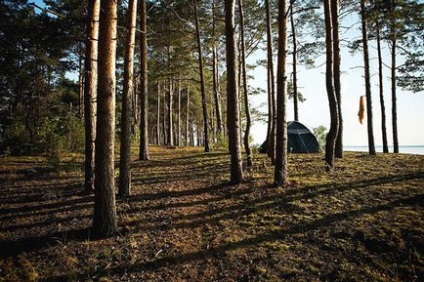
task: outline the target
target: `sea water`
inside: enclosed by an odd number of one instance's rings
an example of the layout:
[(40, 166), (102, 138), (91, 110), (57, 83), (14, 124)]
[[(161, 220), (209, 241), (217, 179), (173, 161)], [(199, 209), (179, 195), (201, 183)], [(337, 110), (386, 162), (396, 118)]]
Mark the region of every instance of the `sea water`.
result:
[[(399, 146), (399, 152), (402, 153), (413, 154), (424, 155), (424, 146), (422, 145), (414, 145), (410, 146)], [(344, 146), (344, 151), (351, 151), (368, 152), (368, 146), (364, 145), (365, 146)], [(383, 146), (375, 146), (376, 151), (379, 152), (383, 152)], [(392, 153), (393, 151), (393, 146), (389, 146), (389, 152)]]

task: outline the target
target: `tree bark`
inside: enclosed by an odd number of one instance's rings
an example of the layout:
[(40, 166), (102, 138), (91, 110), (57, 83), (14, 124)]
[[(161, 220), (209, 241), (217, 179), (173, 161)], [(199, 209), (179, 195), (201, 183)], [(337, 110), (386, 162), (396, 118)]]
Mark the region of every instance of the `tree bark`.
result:
[[(168, 116), (167, 109), (167, 105), (168, 107), (169, 99), (167, 102), (167, 96), (169, 93), (169, 91), (166, 91), (166, 88), (162, 90), (164, 90), (163, 97), (163, 105), (162, 114), (163, 112), (162, 119), (162, 127), (163, 143), (165, 146), (169, 146), (169, 142), (167, 134), (168, 134), (168, 130), (167, 126), (169, 122), (168, 118), (171, 117), (172, 119), (172, 115)], [(171, 122), (172, 124), (172, 120), (171, 118)]]
[(192, 145), (191, 144), (190, 140), (191, 140), (189, 133), (190, 122), (189, 121), (190, 113), (189, 115), (190, 103), (190, 92), (191, 91), (187, 90), (187, 94), (186, 109), (186, 135), (185, 133), (186, 139), (186, 146)]
[(178, 100), (177, 115), (177, 137), (176, 144), (178, 147), (181, 146), (181, 89), (180, 80), (178, 80), (177, 85)]
[(275, 159), (275, 87), (273, 57), (273, 52), (272, 31), (270, 11), (270, 5), (269, 0), (265, 0), (266, 10), (267, 32), (267, 46), (268, 80), (268, 118), (267, 141), (267, 152), (273, 163)]
[(297, 121), (299, 120), (298, 104), (299, 100), (298, 97), (297, 76), (297, 44), (296, 31), (294, 19), (294, 10), (293, 8), (295, 0), (291, 0), (290, 9), (290, 18), (292, 33), (293, 49), (292, 53), (292, 57), (293, 63), (292, 61), (293, 75), (293, 93), (294, 115), (294, 120)]
[(366, 97), (367, 119), (368, 144), (369, 154), (372, 155), (376, 155), (375, 145), (374, 143), (373, 124), (372, 101), (370, 77), (369, 55), (368, 44), (367, 20), (365, 12), (365, 0), (361, 0), (361, 15), (362, 35), (363, 47), (364, 63), (365, 89)]
[(131, 162), (131, 127), (130, 120), (131, 116), (130, 111), (130, 100), (133, 94), (134, 87), (134, 52), (137, 11), (137, 0), (130, 0), (129, 3), (127, 19), (126, 41), (124, 63), (124, 75), (122, 101), (121, 124), (120, 157), (120, 165), (119, 186), (118, 193), (120, 197), (128, 197), (131, 193), (131, 172), (130, 168)]
[(324, 13), (325, 17), (326, 41), (326, 86), (329, 104), (330, 116), (330, 128), (328, 133), (326, 137), (325, 156), (325, 161), (327, 170), (332, 170), (334, 166), (335, 144), (338, 132), (339, 123), (338, 116), (339, 118), (338, 111), (337, 97), (334, 90), (333, 69), (333, 56), (332, 33), (331, 6), (331, 2), (336, 0), (324, 0)]
[(286, 110), (287, 104), (286, 81), (286, 61), (287, 39), (287, 23), (286, 0), (278, 0), (278, 21), (279, 25), (278, 52), (277, 84), (277, 108), (276, 153), (275, 163), (274, 186), (285, 186), (287, 181), (287, 114)]
[(391, 31), (391, 82), (392, 104), (392, 120), (393, 142), (393, 147), (394, 153), (399, 153), (398, 133), (397, 120), (397, 104), (396, 81), (396, 57), (397, 43), (396, 26), (395, 11), (396, 0), (392, 0), (391, 3), (392, 8)]
[(341, 84), (340, 79), (341, 73), (340, 69), (341, 61), (340, 50), (339, 27), (339, 0), (331, 0), (331, 14), (333, 42), (333, 69), (334, 91), (337, 99), (338, 119), (338, 131), (335, 146), (335, 158), (343, 158), (343, 121), (341, 99)]
[(141, 160), (149, 160), (149, 151), (148, 144), (149, 146), (148, 127), (148, 85), (147, 62), (147, 5), (146, 0), (141, 0), (140, 11), (140, 27), (141, 31), (140, 40), (140, 101), (141, 116), (140, 119), (140, 135), (139, 158)]
[(219, 78), (219, 73), (218, 54), (217, 47), (216, 32), (216, 25), (215, 4), (215, 0), (212, 0), (212, 12), (213, 16), (212, 23), (212, 33), (213, 41), (212, 54), (213, 80), (213, 88), (215, 104), (215, 112), (217, 124), (217, 136), (221, 135), (223, 132), (222, 111), (221, 102), (221, 96)]
[(225, 0), (225, 16), (226, 44), (227, 66), (227, 123), (229, 142), (229, 147), (231, 158), (231, 171), (230, 184), (238, 184), (242, 182), (243, 177), (240, 140), (239, 117), (238, 82), (237, 81), (237, 53), (235, 35), (235, 0)]
[(173, 134), (174, 136), (173, 123), (173, 82), (171, 78), (169, 78), (168, 81), (168, 92), (167, 90), (168, 95), (168, 99), (167, 104), (168, 102), (167, 122), (167, 127), (168, 125), (167, 132), (167, 146), (172, 147), (174, 146), (174, 141)]
[(386, 124), (386, 114), (384, 98), (383, 74), (383, 65), (381, 47), (381, 35), (379, 19), (377, 17), (375, 21), (376, 26), (377, 46), (378, 58), (379, 80), (379, 96), (380, 100), (381, 118), (382, 141), (383, 143), (383, 153), (389, 153), (388, 144)]
[(200, 76), (200, 84), (202, 100), (203, 121), (204, 137), (204, 152), (211, 152), (209, 136), (208, 121), (207, 100), (206, 96), (205, 83), (203, 65), (202, 51), (202, 47), (200, 37), (200, 31), (198, 14), (198, 10), (196, 1), (194, 1), (195, 22), (196, 28), (197, 49), (198, 53), (199, 74)]
[(244, 145), (247, 159), (246, 163), (248, 167), (252, 167), (252, 155), (250, 146), (249, 142), (251, 123), (251, 118), (249, 102), (248, 95), (247, 78), (246, 61), (245, 47), (244, 28), (244, 11), (243, 0), (239, 0), (240, 31), (241, 37), (241, 56), (243, 87), (243, 93), (245, 108), (246, 122), (246, 126), (244, 134)]
[(96, 130), (96, 121), (95, 117), (96, 113), (96, 105), (97, 79), (97, 68), (98, 38), (99, 26), (100, 0), (90, 0), (88, 3), (88, 16), (86, 36), (85, 72), (84, 99), (85, 138), (85, 175), (84, 190), (86, 194), (94, 193), (95, 146)]
[(157, 145), (159, 145), (161, 144), (160, 135), (160, 125), (161, 107), (160, 109), (161, 91), (160, 82), (157, 82), (157, 108), (156, 133)]
[(97, 236), (104, 237), (109, 236), (117, 232), (117, 221), (115, 200), (114, 169), (114, 147), (115, 125), (115, 88), (116, 84), (115, 71), (116, 42), (117, 38), (117, 2), (113, 0), (101, 0), (101, 7), (99, 33), (98, 77), (98, 91), (97, 100), (98, 104), (97, 125), (97, 135), (95, 147), (95, 197), (94, 204), (93, 233)]
[(78, 66), (79, 74), (78, 78), (79, 90), (79, 94), (78, 113), (78, 117), (81, 118), (83, 117), (84, 105), (84, 94), (85, 74), (83, 68), (83, 57), (82, 44), (82, 40), (80, 43), (79, 41), (78, 56), (79, 61)]

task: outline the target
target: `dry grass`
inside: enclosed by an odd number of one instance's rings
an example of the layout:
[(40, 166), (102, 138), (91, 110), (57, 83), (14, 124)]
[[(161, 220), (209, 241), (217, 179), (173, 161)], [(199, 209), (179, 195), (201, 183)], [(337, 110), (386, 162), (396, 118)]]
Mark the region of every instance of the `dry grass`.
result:
[(223, 152), (203, 153), (200, 148), (170, 149), (152, 147), (152, 161), (143, 162), (135, 161), (133, 165), (133, 196), (117, 203), (120, 231), (117, 236), (101, 240), (93, 240), (90, 235), (93, 196), (85, 196), (81, 193), (83, 181), (82, 160), (81, 156), (62, 156), (59, 164), (40, 158), (5, 158), (0, 166), (0, 281), (261, 281), (424, 281), (424, 156), (379, 154), (373, 158), (363, 153), (347, 153), (345, 159), (337, 161), (337, 169), (331, 173), (326, 173), (323, 164), (323, 155), (291, 155), (289, 159), (290, 188), (271, 188), (273, 169), (263, 155), (256, 156), (254, 168), (245, 171), (246, 182), (236, 186), (228, 186), (229, 156)]

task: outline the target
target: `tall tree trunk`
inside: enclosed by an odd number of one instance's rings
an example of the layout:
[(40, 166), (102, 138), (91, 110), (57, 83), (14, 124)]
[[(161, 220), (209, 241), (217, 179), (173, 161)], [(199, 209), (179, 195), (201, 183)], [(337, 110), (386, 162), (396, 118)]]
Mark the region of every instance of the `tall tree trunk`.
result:
[(379, 79), (379, 96), (380, 100), (381, 116), (381, 126), (382, 134), (383, 150), (384, 154), (389, 152), (386, 126), (386, 115), (384, 98), (383, 77), (383, 65), (381, 47), (381, 35), (379, 19), (377, 17), (375, 21), (376, 26), (377, 44), (378, 59)]
[(368, 41), (367, 20), (365, 12), (365, 0), (361, 0), (361, 14), (362, 34), (364, 62), (365, 80), (366, 103), (367, 113), (367, 120), (368, 142), (369, 155), (376, 155), (375, 145), (374, 143), (373, 124), (372, 101), (371, 91), (369, 58)]
[(181, 146), (181, 89), (180, 80), (178, 80), (177, 84), (178, 102), (177, 113), (178, 111), (177, 118), (177, 137), (176, 144), (178, 147)]
[(115, 125), (115, 88), (116, 84), (115, 71), (115, 64), (117, 32), (117, 2), (113, 0), (102, 0), (101, 3), (99, 33), (98, 74), (98, 91), (97, 100), (98, 104), (97, 125), (97, 135), (95, 147), (95, 197), (94, 204), (93, 233), (98, 236), (103, 237), (109, 236), (117, 232), (117, 222), (115, 198), (114, 171), (114, 147)]
[(343, 158), (343, 122), (341, 100), (341, 84), (340, 79), (341, 73), (340, 69), (341, 61), (340, 50), (339, 27), (339, 0), (332, 0), (331, 5), (331, 12), (333, 43), (333, 71), (334, 89), (337, 100), (338, 118), (338, 131), (335, 146), (335, 158)]
[(239, 119), (238, 83), (237, 80), (237, 53), (235, 35), (235, 0), (225, 0), (225, 20), (226, 40), (227, 70), (227, 123), (229, 142), (229, 149), (231, 157), (231, 175), (230, 182), (233, 184), (237, 184), (242, 182), (243, 178), (242, 164), (240, 140)]
[(159, 145), (161, 144), (160, 135), (160, 119), (161, 113), (160, 109), (161, 91), (160, 82), (157, 82), (157, 112), (156, 133), (157, 145)]
[(392, 0), (391, 3), (392, 8), (391, 31), (391, 81), (392, 103), (392, 120), (393, 142), (393, 147), (394, 153), (399, 153), (398, 133), (397, 120), (397, 106), (396, 83), (396, 58), (397, 42), (396, 27), (395, 10), (396, 0)]
[(287, 23), (286, 0), (278, 0), (278, 21), (279, 25), (278, 50), (277, 86), (277, 117), (276, 148), (275, 169), (274, 180), (274, 185), (279, 186), (285, 186), (287, 179), (287, 114), (286, 110), (287, 104), (286, 81), (286, 68), (287, 34)]
[(148, 147), (149, 143), (148, 132), (148, 85), (147, 62), (147, 5), (146, 0), (141, 0), (140, 11), (140, 27), (141, 31), (140, 40), (140, 102), (141, 115), (140, 120), (140, 135), (139, 158), (141, 160), (149, 160), (149, 151)]
[(397, 103), (396, 82), (396, 50), (397, 44), (396, 39), (393, 39), (391, 43), (391, 53), (392, 51), (391, 58), (391, 80), (392, 102), (392, 120), (393, 142), (393, 147), (394, 153), (399, 153), (398, 133), (397, 120)]
[(172, 147), (174, 146), (174, 140), (173, 136), (174, 132), (173, 127), (173, 83), (171, 78), (169, 78), (168, 81), (168, 92), (167, 90), (168, 95), (168, 99), (167, 104), (168, 102), (167, 123), (167, 144), (165, 145)]
[(191, 145), (190, 140), (191, 139), (189, 135), (189, 130), (190, 124), (189, 120), (190, 114), (189, 115), (190, 103), (190, 92), (187, 88), (187, 93), (186, 110), (186, 134), (185, 132), (186, 140), (186, 146), (187, 146)]
[(243, 93), (245, 108), (246, 122), (246, 126), (244, 134), (244, 145), (246, 153), (247, 161), (246, 163), (248, 167), (252, 167), (252, 156), (250, 147), (249, 142), (251, 123), (251, 118), (249, 102), (248, 95), (247, 78), (246, 61), (245, 47), (244, 28), (244, 11), (243, 0), (239, 0), (239, 13), (240, 19), (241, 53), (241, 64), (243, 84)]
[(208, 124), (208, 119), (207, 102), (205, 86), (204, 73), (203, 67), (202, 48), (200, 37), (200, 31), (198, 13), (197, 2), (194, 0), (195, 23), (196, 27), (196, 36), (197, 42), (198, 58), (199, 70), (200, 80), (200, 84), (202, 100), (203, 121), (204, 133), (204, 152), (210, 152), (211, 148), (210, 147), (209, 133)]
[(293, 46), (292, 57), (293, 63), (292, 61), (293, 73), (293, 93), (294, 115), (294, 120), (297, 121), (299, 120), (298, 105), (299, 100), (298, 97), (297, 76), (297, 44), (296, 31), (294, 19), (294, 4), (295, 0), (291, 0), (290, 9), (290, 19), (291, 25)]
[(96, 120), (95, 121), (96, 111), (97, 74), (97, 60), (98, 46), (97, 42), (98, 38), (100, 4), (100, 0), (90, 0), (88, 3), (88, 17), (86, 35), (85, 73), (84, 106), (85, 132), (85, 175), (84, 190), (86, 194), (94, 192), (94, 178), (95, 156)]
[(212, 0), (212, 12), (213, 16), (212, 23), (212, 34), (213, 40), (212, 53), (212, 57), (213, 63), (212, 61), (213, 73), (213, 88), (215, 104), (215, 112), (217, 124), (217, 132), (216, 132), (219, 137), (223, 132), (222, 112), (221, 101), (221, 95), (219, 79), (219, 73), (218, 54), (217, 45), (219, 41), (215, 39), (216, 35), (216, 25), (215, 4), (215, 0)]
[(83, 59), (82, 42), (80, 42), (79, 45), (79, 49), (78, 54), (79, 62), (78, 66), (79, 72), (79, 80), (78, 78), (79, 86), (79, 94), (78, 113), (78, 117), (82, 119), (84, 108), (84, 94), (85, 74), (83, 68)]
[(268, 155), (271, 159), (273, 163), (275, 159), (275, 84), (274, 77), (273, 54), (272, 29), (271, 23), (270, 8), (270, 0), (265, 0), (266, 10), (267, 32), (267, 47), (268, 81), (269, 88), (268, 91), (268, 118), (267, 141), (267, 150)]
[(130, 168), (131, 160), (131, 127), (130, 120), (131, 116), (130, 109), (130, 100), (133, 94), (134, 89), (133, 85), (134, 77), (134, 51), (136, 26), (137, 10), (137, 0), (130, 0), (129, 3), (127, 19), (125, 51), (124, 64), (124, 75), (122, 101), (121, 124), (120, 157), (120, 165), (119, 186), (118, 193), (120, 197), (128, 197), (131, 193), (131, 172)]
[[(169, 121), (168, 119), (169, 117), (167, 113), (167, 107), (169, 102), (168, 102), (166, 98), (169, 93), (170, 92), (165, 90), (167, 89), (162, 89), (164, 90), (163, 97), (162, 119), (162, 127), (163, 143), (164, 145), (169, 146), (168, 141), (168, 135), (167, 137), (168, 130), (167, 126)], [(171, 117), (172, 119), (172, 114)]]
[(330, 128), (328, 133), (326, 137), (325, 156), (325, 161), (327, 170), (331, 170), (334, 166), (335, 144), (338, 133), (339, 122), (338, 117), (338, 110), (337, 97), (334, 90), (333, 69), (333, 56), (332, 33), (331, 6), (331, 2), (336, 0), (324, 0), (324, 13), (325, 17), (326, 41), (326, 86), (329, 103), (330, 117)]

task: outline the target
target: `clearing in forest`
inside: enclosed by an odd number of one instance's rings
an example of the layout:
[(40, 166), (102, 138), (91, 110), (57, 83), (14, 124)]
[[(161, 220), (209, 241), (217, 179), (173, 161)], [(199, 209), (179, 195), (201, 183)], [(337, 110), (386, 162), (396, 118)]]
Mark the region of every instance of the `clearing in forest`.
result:
[(343, 281), (424, 281), (424, 156), (397, 154), (379, 154), (373, 157), (363, 153), (346, 153), (344, 160), (337, 160), (335, 172), (326, 174), (322, 154), (293, 154), (289, 156), (289, 172), (290, 188), (272, 188), (273, 169), (264, 155), (256, 155), (253, 168), (245, 171), (246, 182), (236, 186), (229, 186), (229, 155), (224, 152), (203, 153), (200, 148), (170, 149), (151, 147), (152, 161), (133, 162), (132, 177), (132, 197), (117, 202), (120, 232), (115, 237), (99, 240), (91, 238), (90, 230), (94, 196), (83, 196), (82, 156), (61, 156), (60, 160), (30, 157), (2, 158), (0, 168), (0, 280), (11, 281), (99, 281)]

